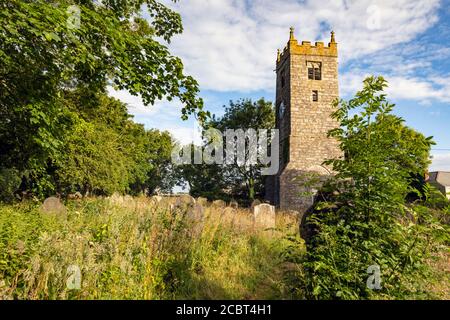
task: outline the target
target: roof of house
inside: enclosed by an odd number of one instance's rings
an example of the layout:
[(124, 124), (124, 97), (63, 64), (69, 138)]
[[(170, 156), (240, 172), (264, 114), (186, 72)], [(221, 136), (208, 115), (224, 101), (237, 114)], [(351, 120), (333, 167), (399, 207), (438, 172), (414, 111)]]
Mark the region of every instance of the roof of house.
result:
[(450, 172), (438, 171), (436, 172), (430, 172), (429, 175), (429, 182), (436, 182), (444, 186), (446, 186), (450, 187)]

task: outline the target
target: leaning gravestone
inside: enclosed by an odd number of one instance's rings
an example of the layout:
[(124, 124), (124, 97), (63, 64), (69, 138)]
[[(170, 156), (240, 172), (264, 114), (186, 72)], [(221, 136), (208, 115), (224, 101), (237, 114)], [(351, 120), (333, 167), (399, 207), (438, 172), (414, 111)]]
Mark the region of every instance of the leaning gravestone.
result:
[(229, 207), (236, 209), (239, 207), (238, 203), (234, 200), (233, 200), (229, 203)]
[(251, 205), (251, 208), (254, 209), (254, 207), (261, 204), (261, 201), (257, 199), (253, 200), (253, 201)]
[(216, 200), (212, 202), (212, 206), (218, 208), (222, 208), (226, 207), (226, 203), (222, 200)]
[(235, 208), (229, 207), (225, 207), (222, 212), (223, 215), (233, 215), (237, 214), (237, 210)]
[(161, 202), (163, 198), (160, 196), (157, 195), (155, 196), (150, 197), (150, 201), (152, 205), (157, 205)]
[(193, 207), (196, 203), (196, 201), (192, 196), (188, 195), (182, 195), (178, 197), (177, 198), (175, 202), (175, 207), (185, 208), (188, 207)]
[(117, 192), (115, 192), (109, 197), (108, 198), (111, 204), (116, 205), (122, 205), (124, 201), (124, 197)]
[(193, 206), (188, 209), (186, 217), (191, 235), (194, 237), (198, 237), (202, 232), (204, 225), (204, 218), (205, 218), (203, 205), (198, 204), (194, 204)]
[(234, 225), (237, 212), (237, 210), (231, 207), (227, 207), (222, 210), (221, 219), (222, 222), (230, 223), (233, 225)]
[(46, 199), (45, 200), (41, 207), (41, 211), (46, 214), (49, 214), (61, 216), (65, 216), (67, 213), (67, 209), (58, 197), (50, 197)]
[(199, 197), (196, 199), (196, 203), (201, 204), (199, 205), (206, 206), (208, 203), (208, 199), (203, 197)]
[(254, 226), (260, 228), (268, 229), (269, 228), (275, 228), (275, 207), (271, 205), (267, 204), (258, 204), (260, 205), (256, 205), (253, 209), (253, 218)]

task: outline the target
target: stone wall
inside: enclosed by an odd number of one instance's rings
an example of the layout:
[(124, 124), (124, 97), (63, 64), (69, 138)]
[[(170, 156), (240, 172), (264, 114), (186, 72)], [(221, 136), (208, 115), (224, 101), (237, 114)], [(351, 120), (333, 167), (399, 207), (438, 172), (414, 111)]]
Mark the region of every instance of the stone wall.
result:
[[(331, 172), (330, 168), (322, 167), (323, 160), (338, 157), (342, 154), (336, 141), (327, 137), (328, 131), (339, 126), (337, 122), (330, 117), (334, 110), (333, 101), (339, 97), (338, 78), (337, 45), (334, 41), (334, 35), (327, 48), (321, 42), (312, 47), (308, 41), (300, 44), (295, 40), (291, 30), (291, 37), (287, 46), (277, 60), (277, 82), (276, 91), (277, 127), (280, 131), (280, 171), (267, 188), (268, 199), (283, 209), (299, 210), (303, 211), (311, 204), (313, 197), (310, 193), (314, 191), (305, 187), (305, 182), (297, 176), (305, 177), (308, 172), (316, 172), (321, 176), (320, 180), (324, 180)], [(321, 63), (321, 80), (314, 80), (308, 79), (308, 62)], [(278, 111), (282, 101), (286, 106), (286, 110), (283, 115)], [(313, 91), (318, 91), (318, 101), (313, 101)], [(284, 79), (284, 87), (280, 84), (282, 75)]]

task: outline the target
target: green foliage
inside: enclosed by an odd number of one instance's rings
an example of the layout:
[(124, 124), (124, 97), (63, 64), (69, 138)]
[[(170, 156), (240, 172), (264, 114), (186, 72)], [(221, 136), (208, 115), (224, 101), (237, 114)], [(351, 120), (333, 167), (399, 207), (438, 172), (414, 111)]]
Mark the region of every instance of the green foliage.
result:
[[(244, 212), (237, 213), (233, 219), (241, 225), (240, 230), (222, 220), (222, 210), (207, 209), (204, 224), (201, 228), (191, 222), (184, 210), (170, 210), (161, 206), (155, 206), (146, 196), (127, 200), (119, 205), (104, 199), (91, 198), (67, 203), (68, 215), (63, 219), (42, 214), (36, 205), (25, 202), (14, 205), (0, 205), (0, 299), (203, 299), (290, 298), (289, 293), (284, 291), (285, 283), (279, 270), (282, 259), (280, 254), (288, 244), (282, 239), (282, 235), (295, 233), (295, 219), (279, 221), (280, 236), (276, 235), (269, 236), (250, 227), (245, 227), (252, 219)], [(78, 266), (81, 272), (81, 289), (70, 289), (66, 286), (68, 266)]]
[(12, 169), (0, 168), (0, 201), (8, 202), (12, 202), (14, 199), (14, 192), (19, 189), (21, 181), (18, 170)]
[(147, 157), (150, 168), (147, 174), (145, 186), (148, 194), (152, 194), (157, 190), (169, 193), (177, 182), (177, 178), (175, 174), (171, 159), (171, 154), (173, 147), (172, 136), (167, 132), (161, 132), (157, 130), (149, 130), (146, 135), (147, 141)]
[[(439, 227), (439, 223), (427, 212), (416, 210), (405, 205), (405, 196), (412, 191), (411, 183), (414, 176), (424, 174), (429, 163), (428, 154), (433, 141), (402, 125), (403, 120), (391, 113), (394, 106), (388, 102), (382, 92), (387, 84), (382, 77), (369, 77), (364, 82), (364, 88), (356, 94), (355, 98), (347, 102), (341, 101), (338, 109), (332, 116), (340, 122), (340, 128), (330, 131), (329, 135), (338, 140), (345, 157), (327, 160), (325, 164), (332, 166), (336, 174), (324, 187), (314, 210), (307, 223), (316, 230), (314, 236), (309, 240), (307, 261), (309, 297), (325, 299), (359, 299), (379, 297), (404, 297), (420, 278), (425, 268), (424, 261), (428, 256), (431, 243), (430, 230)], [(382, 288), (378, 290), (369, 289), (366, 283), (369, 276), (367, 269), (372, 265), (380, 266)]]
[[(216, 165), (211, 165), (203, 163), (199, 164), (190, 164), (177, 166), (175, 169), (175, 174), (178, 179), (180, 184), (187, 184), (189, 188), (189, 193), (194, 197), (204, 197), (210, 200), (223, 199), (221, 200), (230, 201), (231, 196), (225, 192), (227, 186), (227, 182), (224, 178), (222, 166)], [(192, 159), (194, 155), (194, 146), (190, 145)]]
[(61, 189), (67, 192), (71, 192), (80, 191), (84, 194), (89, 192), (95, 194), (111, 194), (115, 191), (121, 192), (125, 192), (128, 186), (127, 184), (130, 179), (129, 174), (129, 169), (132, 164), (132, 158), (122, 150), (122, 145), (119, 134), (113, 130), (105, 126), (97, 125), (80, 121), (71, 133), (65, 144), (65, 153), (61, 156), (56, 173), (57, 179)]
[[(183, 166), (179, 172), (181, 179), (187, 182), (191, 189), (191, 194), (198, 196), (204, 196), (210, 199), (218, 198), (227, 199), (233, 198), (237, 199), (252, 200), (256, 197), (262, 197), (264, 190), (264, 178), (261, 174), (262, 164), (250, 165), (239, 165), (236, 163), (232, 165), (203, 165), (196, 164)], [(221, 118), (214, 117), (204, 124), (205, 129), (212, 128), (216, 129), (225, 134), (226, 129), (241, 130), (254, 129), (257, 133), (259, 129), (273, 129), (275, 126), (275, 115), (272, 103), (261, 99), (255, 102), (249, 99), (243, 99), (236, 102), (230, 101), (229, 106), (225, 108), (225, 113)], [(246, 138), (246, 159), (248, 159), (249, 150), (248, 145), (249, 141)]]
[[(202, 100), (198, 98), (198, 84), (193, 78), (184, 74), (182, 63), (179, 58), (172, 56), (164, 43), (158, 39), (169, 41), (173, 35), (182, 32), (181, 17), (157, 0), (112, 1), (24, 1), (0, 1), (0, 129), (0, 166), (7, 169), (16, 168), (22, 180), (22, 190), (31, 192), (40, 197), (55, 193), (61, 186), (65, 189), (87, 188), (106, 172), (108, 165), (112, 171), (104, 185), (93, 186), (105, 192), (126, 190), (129, 184), (142, 186), (147, 178), (148, 166), (146, 156), (144, 130), (130, 124), (125, 108), (107, 99), (105, 86), (110, 85), (117, 89), (126, 89), (132, 94), (141, 96), (145, 104), (152, 104), (157, 100), (178, 98), (183, 106), (182, 113), (183, 120), (194, 113), (203, 121), (208, 114), (202, 110), (203, 106)], [(89, 170), (100, 169), (87, 178), (87, 168), (81, 168), (81, 172), (62, 172), (58, 166), (67, 163), (71, 169), (80, 169), (78, 161), (88, 164)], [(120, 183), (115, 180), (125, 170), (129, 171)], [(67, 146), (71, 152), (82, 152), (79, 156), (65, 154)], [(132, 158), (136, 166), (122, 156), (126, 153)], [(142, 132), (137, 140), (132, 138), (138, 131)], [(120, 149), (116, 156), (111, 153), (114, 148)], [(109, 156), (111, 164), (106, 162), (102, 157)], [(80, 20), (77, 25), (77, 12), (79, 8)], [(149, 21), (143, 18), (146, 13), (150, 16)], [(125, 151), (128, 142), (130, 149)], [(113, 110), (105, 112), (110, 106)]]
[(444, 195), (435, 187), (429, 184), (426, 184), (423, 189), (423, 194), (424, 198), (423, 201), (426, 206), (431, 208), (434, 209), (441, 209), (444, 211), (450, 211), (450, 200)]

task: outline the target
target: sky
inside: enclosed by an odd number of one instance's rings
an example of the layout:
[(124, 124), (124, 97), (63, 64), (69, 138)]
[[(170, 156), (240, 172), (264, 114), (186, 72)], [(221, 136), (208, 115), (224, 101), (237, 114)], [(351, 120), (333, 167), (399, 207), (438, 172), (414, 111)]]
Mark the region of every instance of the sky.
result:
[[(361, 88), (363, 79), (369, 75), (382, 75), (389, 81), (388, 100), (396, 104), (395, 113), (403, 118), (406, 124), (428, 136), (433, 136), (436, 143), (433, 147), (431, 171), (440, 170), (450, 171), (450, 0), (398, 0), (394, 1), (358, 0), (184, 0), (175, 3), (163, 0), (167, 5), (182, 15), (184, 32), (174, 37), (168, 46), (173, 54), (181, 58), (184, 64), (186, 73), (193, 76), (200, 84), (200, 96), (204, 99), (205, 109), (218, 116), (222, 115), (229, 101), (242, 98), (275, 100), (275, 64), (277, 48), (284, 49), (289, 38), (289, 27), (294, 27), (296, 40), (329, 42), (331, 30), (335, 30), (339, 53), (339, 82), (341, 99), (349, 99)], [(127, 103), (135, 121), (143, 124), (147, 127), (170, 131), (174, 138), (183, 143), (199, 139), (194, 134), (195, 123), (194, 118), (184, 122), (180, 118), (181, 105), (179, 101), (160, 101), (151, 106), (144, 106), (140, 98), (123, 91), (110, 91), (110, 95)]]

